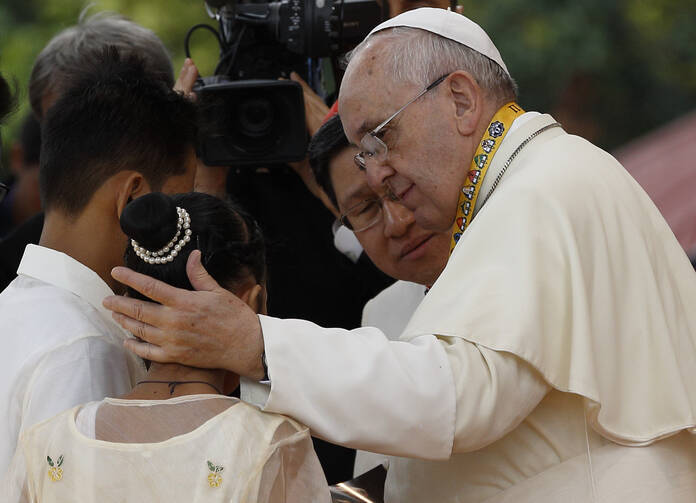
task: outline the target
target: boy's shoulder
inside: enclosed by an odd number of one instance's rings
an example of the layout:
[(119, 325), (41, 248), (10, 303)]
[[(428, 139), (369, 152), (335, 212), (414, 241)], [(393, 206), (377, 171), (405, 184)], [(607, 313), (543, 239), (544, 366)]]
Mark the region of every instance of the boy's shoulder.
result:
[(0, 318), (3, 327), (3, 336), (7, 342), (14, 341), (8, 347), (14, 347), (16, 351), (8, 351), (7, 356), (14, 359), (30, 358), (70, 344), (82, 338), (108, 336), (115, 333), (115, 326), (110, 326), (109, 322), (86, 301), (69, 291), (34, 278), (20, 275), (0, 295)]

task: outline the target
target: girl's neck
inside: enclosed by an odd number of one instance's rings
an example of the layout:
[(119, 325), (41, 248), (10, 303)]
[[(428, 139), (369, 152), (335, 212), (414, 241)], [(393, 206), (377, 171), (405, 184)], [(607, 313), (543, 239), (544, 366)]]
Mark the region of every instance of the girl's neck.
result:
[(173, 363), (162, 364), (153, 362), (146, 376), (138, 382), (131, 392), (122, 397), (128, 399), (162, 400), (180, 396), (200, 394), (226, 394), (232, 390), (234, 386), (233, 379), (238, 383), (238, 376), (231, 375), (226, 370), (195, 368)]

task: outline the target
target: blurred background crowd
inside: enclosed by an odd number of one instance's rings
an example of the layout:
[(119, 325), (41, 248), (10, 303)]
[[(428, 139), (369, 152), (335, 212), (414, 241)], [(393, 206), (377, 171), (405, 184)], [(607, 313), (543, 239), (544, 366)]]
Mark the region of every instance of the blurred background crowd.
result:
[[(463, 12), (492, 34), (522, 92), (520, 102), (526, 109), (550, 112), (570, 132), (576, 133), (615, 154), (651, 196), (692, 258), (696, 251), (696, 200), (689, 195), (696, 185), (696, 169), (692, 160), (696, 152), (696, 32), (696, 3), (677, 0), (586, 0), (582, 2), (547, 0), (479, 2), (460, 0)], [(0, 6), (0, 65), (5, 73), (15, 79), (20, 95), (20, 108), (3, 132), (3, 169), (0, 180), (17, 184), (22, 203), (10, 213), (5, 207), (0, 215), (0, 236), (38, 209), (39, 202), (36, 196), (36, 127), (29, 122), (26, 87), (34, 58), (55, 33), (75, 22), (86, 3), (82, 0), (4, 0)], [(209, 21), (203, 3), (189, 0), (102, 0), (93, 4), (90, 12), (108, 10), (119, 12), (155, 32), (171, 52), (175, 68), (180, 68), (184, 59), (183, 41), (186, 31), (195, 23)], [(193, 57), (203, 76), (212, 74), (218, 55), (215, 41), (207, 33), (196, 33), (192, 39)]]

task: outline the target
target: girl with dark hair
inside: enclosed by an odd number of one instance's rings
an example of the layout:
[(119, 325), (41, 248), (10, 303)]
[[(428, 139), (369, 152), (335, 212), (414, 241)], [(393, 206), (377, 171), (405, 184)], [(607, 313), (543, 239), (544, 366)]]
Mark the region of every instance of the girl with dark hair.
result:
[[(101, 501), (234, 502), (330, 502), (329, 491), (307, 428), (284, 416), (262, 412), (254, 406), (227, 396), (239, 385), (239, 377), (227, 371), (152, 362), (147, 373), (126, 396), (80, 405), (30, 429), (21, 439), (10, 473), (13, 495), (9, 501), (64, 501), (87, 502)], [(219, 284), (233, 292), (259, 313), (265, 312), (265, 256), (263, 238), (256, 223), (233, 204), (199, 192), (172, 196), (153, 192), (130, 202), (121, 215), (121, 227), (131, 240), (124, 259), (128, 267), (183, 289), (192, 289), (186, 273), (187, 256), (196, 248), (201, 251), (203, 265)], [(129, 291), (128, 295), (141, 297), (137, 292)]]

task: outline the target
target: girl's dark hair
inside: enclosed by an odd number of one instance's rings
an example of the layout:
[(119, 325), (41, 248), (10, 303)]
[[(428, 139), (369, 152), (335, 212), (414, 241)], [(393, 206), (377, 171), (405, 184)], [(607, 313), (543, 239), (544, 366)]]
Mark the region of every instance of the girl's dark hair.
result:
[[(186, 262), (191, 251), (198, 248), (202, 254), (202, 262), (207, 271), (221, 286), (233, 290), (251, 275), (259, 283), (265, 282), (266, 273), (264, 240), (259, 227), (253, 219), (235, 204), (207, 194), (195, 192), (170, 196), (160, 193), (152, 193), (139, 197), (127, 205), (120, 218), (120, 225), (125, 234), (147, 250), (156, 251), (166, 246), (176, 234), (178, 217), (176, 207), (184, 208), (190, 217), (191, 240), (184, 245), (172, 262), (161, 264), (150, 264), (137, 256), (130, 241), (125, 254), (125, 262), (128, 267), (136, 271), (153, 277), (178, 288), (192, 289), (186, 273)], [(128, 294), (133, 297), (145, 299), (139, 292), (129, 289)]]

